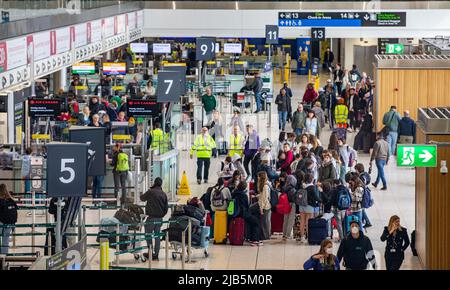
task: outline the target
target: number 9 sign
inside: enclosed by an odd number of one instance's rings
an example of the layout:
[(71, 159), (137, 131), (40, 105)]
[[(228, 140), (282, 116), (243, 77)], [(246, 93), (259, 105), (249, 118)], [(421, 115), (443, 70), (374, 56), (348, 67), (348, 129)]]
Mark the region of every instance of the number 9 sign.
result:
[(196, 60), (201, 61), (206, 61), (215, 59), (215, 38), (211, 37), (201, 37), (196, 39)]
[(50, 197), (81, 197), (85, 196), (87, 188), (88, 155), (88, 145), (80, 143), (50, 143), (46, 145), (47, 149), (47, 192)]

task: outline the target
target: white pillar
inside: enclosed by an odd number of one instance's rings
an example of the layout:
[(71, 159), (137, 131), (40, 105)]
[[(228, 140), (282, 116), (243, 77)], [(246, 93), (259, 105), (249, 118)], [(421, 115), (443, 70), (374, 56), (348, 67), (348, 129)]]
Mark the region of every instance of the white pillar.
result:
[(10, 144), (14, 144), (15, 142), (15, 130), (14, 115), (15, 117), (14, 110), (14, 93), (9, 91), (8, 96), (7, 116), (8, 137), (8, 143)]
[(67, 68), (62, 68), (58, 73), (59, 83), (58, 81), (59, 87), (56, 89), (62, 88), (65, 92), (67, 87), (68, 90), (67, 81)]

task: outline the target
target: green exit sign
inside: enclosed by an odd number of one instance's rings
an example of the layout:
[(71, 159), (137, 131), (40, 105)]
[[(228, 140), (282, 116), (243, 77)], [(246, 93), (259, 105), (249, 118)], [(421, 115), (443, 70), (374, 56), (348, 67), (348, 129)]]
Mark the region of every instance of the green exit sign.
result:
[(403, 54), (404, 52), (404, 45), (402, 44), (386, 44), (386, 53), (389, 54)]
[(437, 167), (437, 145), (409, 145), (398, 144), (397, 149), (397, 166), (402, 167)]

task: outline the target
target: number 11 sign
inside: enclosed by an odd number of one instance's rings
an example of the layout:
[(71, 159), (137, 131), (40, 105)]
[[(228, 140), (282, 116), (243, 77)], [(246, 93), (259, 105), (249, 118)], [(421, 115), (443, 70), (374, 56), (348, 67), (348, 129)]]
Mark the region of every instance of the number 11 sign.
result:
[(279, 27), (276, 25), (266, 25), (266, 44), (278, 44), (279, 34)]
[(85, 196), (87, 188), (88, 155), (88, 145), (81, 143), (64, 143), (50, 143), (46, 145), (47, 151), (47, 191), (49, 197), (81, 197)]

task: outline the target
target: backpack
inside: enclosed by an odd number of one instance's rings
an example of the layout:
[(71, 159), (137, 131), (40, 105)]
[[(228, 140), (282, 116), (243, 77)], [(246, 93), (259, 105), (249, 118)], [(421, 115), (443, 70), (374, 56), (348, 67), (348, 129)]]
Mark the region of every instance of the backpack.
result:
[(118, 155), (117, 159), (116, 170), (119, 171), (128, 171), (129, 169), (128, 155), (126, 153), (122, 152), (121, 151)]
[(363, 174), (362, 172), (360, 176), (359, 176), (361, 180), (362, 180), (365, 185), (369, 185), (371, 181), (371, 177), (370, 176), (367, 172), (363, 172)]
[(270, 186), (269, 185), (270, 191), (270, 202), (272, 209), (275, 209), (279, 202), (279, 200), (278, 191)]
[(238, 216), (239, 214), (239, 208), (238, 203), (236, 199), (231, 199), (229, 203), (227, 208), (227, 212), (230, 217), (234, 218)]
[(288, 200), (288, 197), (286, 193), (282, 193), (279, 197), (278, 199), (278, 203), (276, 206), (276, 211), (280, 214), (289, 214), (291, 210), (291, 206)]
[(4, 224), (16, 224), (18, 215), (17, 210), (17, 205), (14, 200), (10, 199), (5, 200), (1, 201), (0, 206), (0, 222)]
[(307, 206), (308, 204), (308, 192), (305, 190), (307, 189), (299, 189), (296, 193), (295, 204), (299, 206)]
[(364, 186), (364, 190), (361, 204), (363, 208), (367, 209), (373, 206), (374, 202), (372, 196), (371, 197), (371, 192), (370, 188), (366, 186), (365, 188)]
[(308, 206), (309, 205), (313, 207), (318, 207), (320, 202), (317, 197), (318, 193), (318, 189), (316, 185), (314, 185), (314, 194), (310, 195), (311, 194), (308, 194), (307, 199)]
[(213, 193), (212, 200), (212, 206), (217, 207), (219, 208), (224, 206), (225, 204), (225, 197), (223, 192), (221, 191), (226, 187), (222, 187), (222, 188), (215, 189)]
[(339, 210), (346, 210), (350, 208), (351, 202), (351, 197), (350, 193), (348, 189), (344, 187), (340, 187), (341, 191), (340, 189), (337, 194), (338, 198), (337, 202), (337, 206)]
[(262, 141), (260, 145), (260, 147), (272, 148), (272, 144), (273, 145), (269, 138), (267, 138), (263, 140)]

